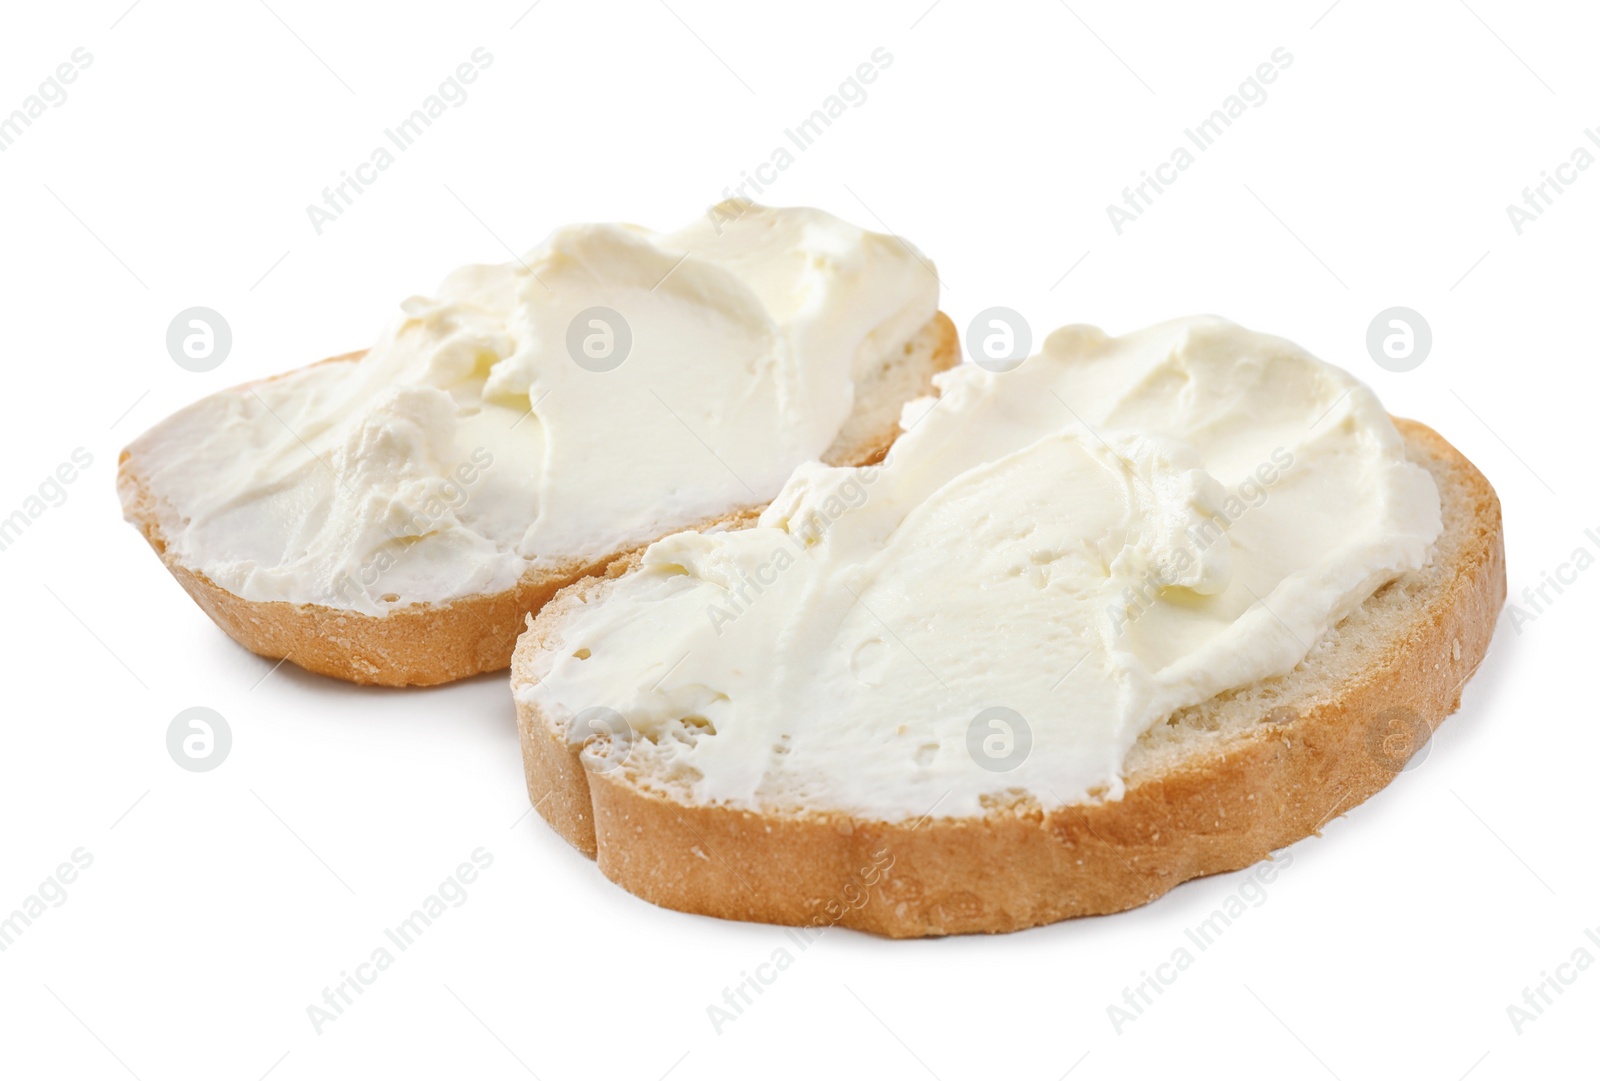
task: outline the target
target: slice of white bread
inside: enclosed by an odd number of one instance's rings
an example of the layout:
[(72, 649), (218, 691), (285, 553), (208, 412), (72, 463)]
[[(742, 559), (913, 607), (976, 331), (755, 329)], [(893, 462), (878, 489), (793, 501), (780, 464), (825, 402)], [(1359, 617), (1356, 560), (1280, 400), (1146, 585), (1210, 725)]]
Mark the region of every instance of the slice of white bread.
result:
[[(320, 605), (248, 600), (216, 584), (197, 567), (185, 564), (169, 545), (163, 522), (181, 520), (182, 514), (149, 479), (136, 444), (122, 453), (117, 482), (126, 518), (138, 527), (172, 574), (206, 614), (241, 645), (267, 658), (286, 658), (306, 670), (359, 683), (393, 686), (433, 685), (506, 668), (525, 619), (565, 586), (602, 570), (630, 553), (616, 552), (597, 559), (572, 560), (525, 574), (511, 590), (466, 596), (444, 604), (418, 603), (393, 608), (380, 616)], [(897, 434), (900, 409), (905, 402), (929, 393), (932, 377), (959, 361), (959, 339), (950, 319), (940, 312), (902, 346), (855, 377), (853, 410), (824, 459), (834, 465), (866, 464), (880, 459)], [(364, 354), (359, 352), (319, 362), (323, 364), (353, 364)], [(760, 506), (730, 508), (730, 520), (761, 510)], [(224, 392), (237, 394), (255, 383)], [(697, 526), (711, 529), (715, 520)]]
[[(1143, 734), (1125, 762), (1123, 798), (1066, 805), (1047, 812), (1028, 799), (976, 816), (884, 823), (818, 808), (802, 813), (761, 813), (679, 800), (623, 767), (591, 773), (582, 751), (530, 696), (518, 695), (519, 724), (530, 800), (557, 831), (625, 889), (664, 907), (728, 918), (796, 925), (840, 925), (895, 937), (1007, 931), (1142, 905), (1190, 878), (1242, 868), (1310, 834), (1386, 786), (1460, 700), (1461, 688), (1485, 655), (1506, 591), (1500, 503), (1485, 477), (1439, 435), (1416, 421), (1396, 420), (1410, 459), (1426, 468), (1439, 487), (1443, 526), (1430, 563), (1383, 586), (1325, 636), (1293, 671), (1182, 710)], [(563, 642), (563, 623), (584, 606), (601, 604), (635, 559), (562, 590), (529, 624), (512, 661), (513, 689), (535, 683)]]

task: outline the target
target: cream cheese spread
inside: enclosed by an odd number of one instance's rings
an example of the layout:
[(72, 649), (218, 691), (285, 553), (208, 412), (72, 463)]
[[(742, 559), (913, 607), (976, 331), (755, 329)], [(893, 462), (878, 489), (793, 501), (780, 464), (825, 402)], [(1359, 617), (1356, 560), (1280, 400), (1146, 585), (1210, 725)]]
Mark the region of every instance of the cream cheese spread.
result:
[(615, 581), (603, 602), (573, 610), (561, 624), (562, 648), (539, 655), (540, 680), (516, 692), (555, 717), (575, 744), (595, 734), (594, 710), (620, 717), (628, 732), (584, 752), (697, 801), (759, 811), (832, 810), (884, 821), (971, 814), (1022, 795), (1046, 807), (1123, 794), (1123, 761), (1138, 736), (1177, 710), (1294, 668), (1325, 633), (1387, 581), (1424, 564), (1441, 529), (1439, 494), (1369, 387), (1287, 342), (1214, 318), (1188, 318), (1114, 339), (1091, 327), (1064, 327), (1017, 369), (999, 375), (967, 363), (936, 378), (941, 395), (906, 406), (902, 434), (883, 467), (801, 466), (751, 529), (672, 535), (649, 547), (638, 570)]
[(359, 360), (326, 363), (204, 399), (163, 422), (131, 447), (149, 488), (160, 496), (163, 531), (179, 560), (247, 600), (320, 604), (379, 616), (393, 607), (507, 590), (529, 571), (581, 565), (773, 497), (797, 465), (824, 455), (853, 411), (856, 380), (897, 352), (937, 312), (937, 279), (926, 260), (902, 240), (862, 230), (820, 211), (742, 206), (665, 235), (623, 224), (564, 227), (519, 261), (457, 269), (431, 298), (415, 297)]

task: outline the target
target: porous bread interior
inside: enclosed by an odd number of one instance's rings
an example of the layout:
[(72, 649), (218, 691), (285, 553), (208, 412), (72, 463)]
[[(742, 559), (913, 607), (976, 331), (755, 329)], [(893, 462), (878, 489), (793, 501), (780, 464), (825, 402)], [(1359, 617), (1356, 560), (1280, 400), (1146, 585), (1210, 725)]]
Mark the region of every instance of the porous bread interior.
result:
[(959, 344), (953, 323), (941, 312), (896, 352), (892, 351), (854, 374), (855, 402), (852, 412), (821, 460), (828, 465), (862, 465), (881, 458), (898, 434), (902, 408), (908, 401), (932, 393), (931, 376), (959, 362)]

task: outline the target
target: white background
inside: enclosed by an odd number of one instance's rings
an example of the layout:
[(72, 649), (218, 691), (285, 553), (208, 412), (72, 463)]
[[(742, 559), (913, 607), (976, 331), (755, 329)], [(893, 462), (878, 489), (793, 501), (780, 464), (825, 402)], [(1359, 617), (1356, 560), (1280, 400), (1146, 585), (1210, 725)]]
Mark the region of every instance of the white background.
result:
[[(1600, 971), (1589, 970), (1519, 1035), (1506, 1010), (1600, 926), (1600, 876), (1593, 858), (1595, 569), (1529, 623), (1503, 617), (1488, 659), (1417, 769), (1300, 845), (1266, 896), (1120, 1035), (1106, 1012), (1242, 882), (1242, 873), (1191, 883), (1141, 910), (999, 937), (897, 942), (831, 931), (719, 1035), (706, 1007), (788, 941), (781, 930), (663, 912), (617, 889), (527, 810), (510, 698), (500, 675), (432, 691), (359, 690), (246, 654), (205, 619), (121, 518), (113, 483), (119, 447), (172, 410), (211, 391), (366, 345), (406, 295), (428, 291), (456, 264), (505, 260), (566, 221), (627, 220), (670, 229), (701, 213), (881, 45), (894, 57), (875, 85), (762, 196), (905, 234), (936, 260), (958, 326), (991, 304), (1020, 309), (1036, 330), (1092, 321), (1114, 332), (1201, 310), (1290, 337), (1371, 382), (1394, 412), (1425, 419), (1481, 466), (1503, 498), (1513, 601), (1600, 531), (1592, 451), (1600, 168), (1586, 173), (1518, 236), (1505, 211), (1600, 125), (1593, 9), (1502, 0), (1125, 5), (1047, 0), (773, 4), (670, 1), (327, 5), (298, 0), (7, 5), (0, 34), (0, 114), (15, 107), (80, 45), (94, 56), (69, 93), (0, 155), (0, 281), (5, 341), (0, 517), (16, 509), (79, 446), (94, 463), (0, 558), (6, 602), (6, 735), (0, 755), (0, 915), (20, 903), (79, 847), (94, 863), (0, 958), (0, 1072), (13, 1076), (181, 1078), (387, 1076), (718, 1078), (773, 1076), (1104, 1078), (1172, 1073), (1506, 1078), (1591, 1071)], [(304, 212), (479, 45), (495, 60), (454, 108), (319, 237)], [(305, 1011), (480, 845), (494, 858), (470, 894), (319, 1036)], [(1119, 237), (1105, 210), (1280, 45), (1294, 62), (1246, 115)], [(234, 332), (232, 355), (209, 375), (180, 370), (163, 344), (173, 314), (198, 304), (223, 312)], [(173, 714), (200, 704), (227, 716), (235, 745), (215, 773), (180, 771), (164, 747)], [(1412, 306), (1433, 326), (1433, 352), (1409, 374), (1379, 370), (1363, 341), (1376, 312)]]

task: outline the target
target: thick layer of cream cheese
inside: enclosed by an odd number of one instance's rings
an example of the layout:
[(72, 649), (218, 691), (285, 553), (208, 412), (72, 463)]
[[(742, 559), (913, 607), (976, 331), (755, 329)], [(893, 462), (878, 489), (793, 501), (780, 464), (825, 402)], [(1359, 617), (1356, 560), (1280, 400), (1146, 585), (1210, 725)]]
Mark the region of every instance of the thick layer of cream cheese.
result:
[[(796, 465), (824, 454), (853, 410), (855, 377), (897, 351), (937, 310), (937, 280), (924, 258), (898, 238), (867, 232), (819, 211), (743, 206), (664, 235), (621, 224), (564, 227), (518, 262), (461, 268), (446, 278), (434, 299), (416, 297), (359, 361), (324, 364), (207, 398), (161, 423), (132, 448), (152, 488), (165, 502), (167, 540), (183, 562), (248, 600), (316, 603), (378, 615), (394, 606), (505, 590), (528, 571), (603, 557), (775, 495)], [(633, 339), (625, 360), (609, 372), (579, 365), (568, 351), (569, 325), (590, 307), (607, 307), (623, 315)], [(607, 333), (582, 321), (583, 336)]]
[(942, 396), (908, 405), (891, 459), (879, 469), (800, 468), (753, 529), (671, 535), (647, 549), (641, 570), (619, 580), (604, 603), (576, 610), (562, 626), (563, 649), (542, 658), (543, 680), (517, 691), (564, 722), (575, 743), (609, 727), (592, 721), (615, 710), (634, 735), (585, 752), (648, 778), (671, 778), (697, 800), (759, 810), (829, 809), (882, 820), (980, 813), (996, 801), (1026, 796), (1047, 807), (1123, 792), (1123, 761), (1138, 736), (1176, 710), (1292, 669), (1324, 634), (1385, 582), (1424, 563), (1441, 528), (1439, 495), (1430, 474), (1407, 459), (1401, 436), (1368, 387), (1288, 343), (1217, 319), (1196, 317), (1112, 339), (1092, 327), (1068, 327), (1050, 335), (1041, 353), (1001, 375), (968, 364), (937, 377)]

